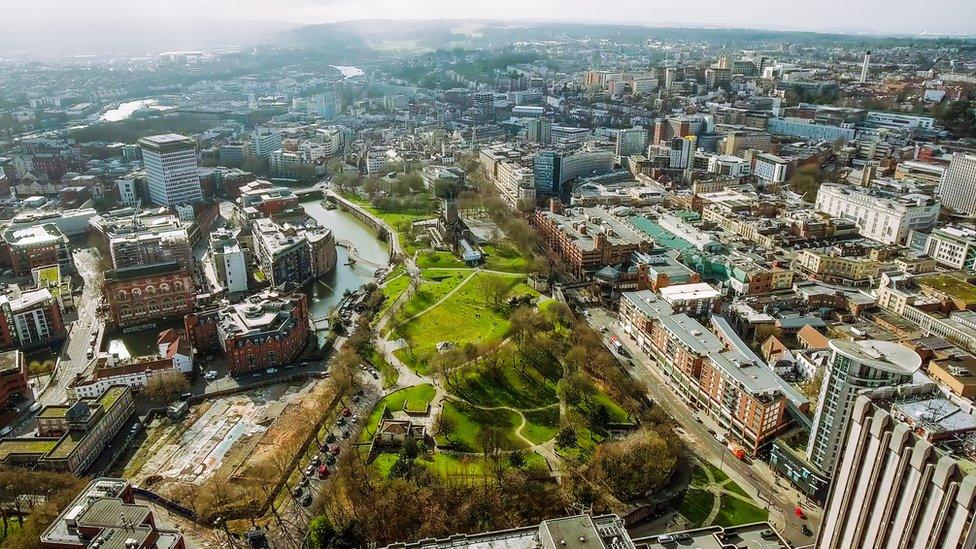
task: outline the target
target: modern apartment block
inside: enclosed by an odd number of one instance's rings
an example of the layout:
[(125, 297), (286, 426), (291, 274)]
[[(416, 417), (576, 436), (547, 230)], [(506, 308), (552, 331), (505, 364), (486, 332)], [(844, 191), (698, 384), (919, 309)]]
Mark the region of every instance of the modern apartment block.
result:
[(932, 384), (883, 388), (861, 393), (852, 404), (849, 423), (817, 543), (817, 549), (844, 549), (856, 547), (901, 547), (950, 548), (973, 547), (976, 541), (973, 517), (976, 513), (976, 476), (972, 475), (976, 429), (976, 418), (951, 402)]
[(163, 134), (140, 139), (139, 144), (143, 152), (143, 161), (148, 180), (148, 187), (150, 198), (154, 203), (166, 206), (199, 202), (202, 197), (195, 146), (191, 140), (179, 134)]
[(15, 286), (13, 290), (0, 296), (0, 348), (15, 347), (25, 349), (34, 348), (61, 341), (67, 333), (60, 304), (48, 288), (24, 291)]
[(910, 231), (930, 228), (937, 222), (941, 203), (931, 197), (919, 194), (897, 194), (833, 184), (822, 184), (818, 192), (815, 205), (817, 210), (832, 216), (851, 220), (857, 223), (859, 234), (876, 241), (888, 244), (900, 244), (905, 242)]
[(648, 290), (623, 293), (620, 302), (620, 322), (624, 331), (647, 354), (655, 359), (655, 365), (668, 380), (677, 394), (690, 405), (711, 417), (726, 430), (730, 439), (740, 442), (751, 454), (756, 454), (777, 436), (787, 430), (792, 422), (786, 410), (796, 398), (795, 392), (764, 363), (743, 345), (728, 347), (725, 342), (694, 319), (685, 314), (675, 314), (671, 306)]
[(587, 277), (604, 266), (617, 265), (629, 260), (634, 251), (648, 251), (652, 247), (647, 237), (601, 207), (581, 208), (564, 208), (558, 200), (550, 200), (550, 210), (536, 210), (531, 219), (545, 244), (565, 261), (576, 277)]
[(302, 231), (287, 224), (282, 226), (267, 218), (261, 218), (252, 221), (251, 225), (254, 241), (255, 258), (260, 265), (262, 273), (272, 285), (277, 286), (287, 282), (302, 284), (308, 281), (312, 276), (312, 261), (310, 244)]
[(239, 293), (247, 290), (250, 277), (246, 255), (238, 241), (230, 231), (223, 229), (211, 232), (209, 248), (216, 276), (219, 282), (226, 288), (229, 293)]
[(32, 269), (55, 265), (59, 266), (62, 273), (70, 273), (75, 271), (72, 255), (69, 246), (68, 238), (61, 232), (55, 224), (49, 223), (27, 227), (8, 227), (2, 234), (2, 245), (0, 249), (5, 257), (0, 257), (4, 264), (9, 265), (16, 275), (21, 276), (29, 275)]
[(831, 355), (821, 389), (818, 408), (815, 415), (807, 449), (810, 461), (821, 470), (829, 473), (842, 456), (842, 447), (857, 394), (862, 390), (893, 386), (910, 382), (914, 374), (921, 366), (921, 357), (911, 349), (895, 342), (875, 340), (849, 341), (836, 339), (829, 342)]

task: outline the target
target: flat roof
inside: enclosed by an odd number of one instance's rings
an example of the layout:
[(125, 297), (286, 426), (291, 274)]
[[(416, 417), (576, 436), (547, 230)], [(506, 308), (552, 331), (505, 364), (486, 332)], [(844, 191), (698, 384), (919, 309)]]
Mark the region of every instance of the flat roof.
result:
[(828, 344), (830, 349), (860, 362), (881, 370), (897, 374), (910, 375), (920, 369), (922, 362), (921, 357), (913, 350), (896, 342), (877, 340), (864, 340), (852, 341), (833, 339)]
[(663, 298), (670, 301), (713, 299), (720, 297), (721, 293), (710, 285), (706, 283), (690, 283), (668, 286), (659, 290), (658, 291)]

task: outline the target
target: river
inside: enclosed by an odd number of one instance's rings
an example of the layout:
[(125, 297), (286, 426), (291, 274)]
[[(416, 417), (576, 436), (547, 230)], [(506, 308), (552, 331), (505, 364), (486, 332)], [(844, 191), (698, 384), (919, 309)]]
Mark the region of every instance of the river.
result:
[(136, 111), (143, 108), (148, 108), (156, 110), (169, 110), (175, 108), (170, 106), (159, 106), (157, 100), (153, 99), (146, 99), (120, 103), (116, 108), (107, 110), (102, 116), (100, 120), (112, 122), (120, 121), (128, 118)]
[(332, 67), (340, 71), (344, 79), (348, 79), (364, 75), (365, 74), (363, 70), (357, 67), (351, 66), (340, 66), (332, 65)]

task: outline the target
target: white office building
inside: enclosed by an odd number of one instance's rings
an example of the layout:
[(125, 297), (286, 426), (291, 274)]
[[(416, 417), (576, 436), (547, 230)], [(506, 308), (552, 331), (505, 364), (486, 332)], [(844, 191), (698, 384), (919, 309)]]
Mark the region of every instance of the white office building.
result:
[(761, 181), (767, 183), (782, 183), (786, 181), (789, 167), (789, 161), (778, 156), (770, 154), (761, 154), (756, 157), (753, 171), (755, 176)]
[(814, 418), (807, 449), (810, 461), (821, 470), (829, 474), (840, 457), (845, 435), (856, 397), (861, 390), (896, 386), (910, 382), (914, 373), (921, 367), (921, 357), (911, 349), (895, 342), (872, 340), (849, 341), (835, 339), (827, 343), (831, 352), (820, 394), (819, 404)]
[(229, 231), (219, 229), (210, 234), (210, 250), (217, 281), (225, 287), (229, 293), (234, 293), (247, 291), (249, 274), (246, 256), (239, 243)]
[(626, 157), (637, 154), (643, 154), (648, 145), (648, 131), (642, 127), (630, 128), (617, 130), (616, 135), (615, 154), (620, 157)]
[(976, 163), (976, 155), (955, 153), (948, 167), (943, 174), (937, 193), (943, 204), (957, 212), (976, 216)]
[(750, 171), (749, 162), (743, 158), (731, 155), (714, 155), (709, 157), (708, 172), (726, 176), (737, 177), (748, 175)]
[(252, 133), (251, 139), (252, 153), (256, 158), (267, 159), (271, 156), (274, 151), (281, 149), (282, 145), (282, 137), (276, 130), (262, 127), (258, 127)]
[(140, 139), (139, 143), (143, 153), (143, 160), (148, 182), (149, 197), (154, 203), (166, 206), (173, 206), (179, 204), (190, 204), (202, 200), (202, 195), (195, 146), (191, 140), (179, 134), (163, 134)]
[(944, 227), (932, 231), (926, 240), (925, 253), (940, 264), (958, 270), (976, 270), (976, 229), (969, 227)]
[(940, 202), (928, 196), (920, 194), (899, 194), (864, 188), (830, 184), (823, 184), (819, 189), (815, 204), (816, 209), (829, 215), (850, 220), (856, 223), (859, 233), (863, 236), (882, 243), (891, 244), (900, 244), (906, 241), (909, 231), (927, 229), (935, 226), (940, 210)]
[(858, 396), (852, 406), (849, 429), (843, 448), (843, 456), (836, 469), (816, 547), (820, 549), (875, 548), (885, 547), (941, 549), (973, 548), (976, 543), (976, 531), (973, 526), (976, 509), (976, 477), (971, 473), (976, 420), (970, 413), (951, 402), (931, 383), (868, 391)]

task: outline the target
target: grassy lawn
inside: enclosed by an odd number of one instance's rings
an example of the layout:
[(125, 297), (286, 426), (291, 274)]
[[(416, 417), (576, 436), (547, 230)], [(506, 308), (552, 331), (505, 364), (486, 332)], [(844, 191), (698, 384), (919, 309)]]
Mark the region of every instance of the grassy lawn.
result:
[[(469, 342), (477, 344), (502, 339), (509, 326), (508, 311), (499, 311), (489, 308), (485, 303), (478, 288), (478, 277), (494, 275), (478, 273), (457, 292), (438, 306), (406, 324), (403, 331), (412, 348), (413, 357), (407, 352), (397, 355), (406, 363), (422, 373), (426, 371), (425, 360), (436, 352), (436, 346), (439, 342), (448, 341), (459, 347)], [(539, 295), (517, 277), (509, 281), (513, 295)], [(418, 306), (412, 299), (405, 308), (420, 311), (437, 300), (427, 296)], [(429, 303), (423, 307), (421, 303)]]
[(731, 480), (721, 486), (730, 492), (737, 494), (746, 498), (750, 498), (749, 494), (735, 482)]
[(384, 358), (383, 354), (378, 351), (374, 350), (371, 359), (373, 366), (379, 371), (383, 381), (383, 388), (385, 389), (396, 385), (399, 375), (399, 371)]
[(577, 428), (577, 441), (575, 446), (571, 447), (556, 447), (557, 454), (569, 461), (573, 461), (577, 462), (586, 461), (592, 454), (598, 444), (603, 440), (602, 436), (585, 428)]
[(715, 483), (722, 484), (729, 479), (728, 475), (723, 472), (723, 471), (707, 462), (702, 461), (701, 465), (707, 468), (711, 474), (712, 478), (714, 479)]
[(521, 273), (525, 272), (526, 266), (526, 260), (512, 244), (506, 242), (496, 246), (488, 245), (482, 247), (485, 254), (486, 263), (482, 266), (486, 269), (509, 272)]
[(526, 425), (522, 432), (523, 435), (535, 444), (541, 444), (556, 436), (560, 427), (559, 420), (559, 407), (553, 407), (545, 409), (529, 412), (522, 412), (526, 419)]
[(379, 210), (363, 197), (351, 192), (345, 192), (341, 195), (351, 202), (360, 206), (380, 219), (395, 230), (399, 230), (404, 224), (410, 224), (416, 221), (436, 217), (436, 212), (408, 211), (389, 211)]
[(442, 444), (449, 442), (456, 450), (464, 452), (480, 452), (484, 450), (477, 441), (478, 433), (486, 426), (492, 426), (501, 429), (507, 433), (507, 443), (511, 448), (526, 447), (525, 443), (516, 437), (514, 433), (521, 421), (516, 413), (505, 410), (485, 410), (469, 406), (462, 402), (444, 402), (443, 413), (455, 420), (456, 430), (448, 440), (441, 436), (437, 437), (438, 442)]
[(511, 364), (506, 364), (501, 370), (500, 377), (491, 376), (483, 371), (472, 368), (462, 374), (462, 377), (456, 385), (448, 388), (451, 393), (473, 404), (487, 407), (504, 406), (521, 409), (531, 409), (550, 405), (558, 402), (556, 387), (561, 371), (558, 363), (554, 363), (553, 368), (545, 372), (528, 367), (521, 371)]
[(690, 488), (686, 493), (684, 498), (677, 511), (681, 515), (690, 522), (692, 527), (695, 528), (702, 526), (710, 513), (714, 502), (714, 496), (708, 491), (692, 488)]
[(433, 268), (464, 268), (468, 267), (466, 264), (450, 252), (429, 250), (429, 251), (419, 253), (416, 259), (416, 263), (418, 267), (426, 269)]
[(5, 531), (0, 525), (0, 544), (6, 539), (6, 537), (13, 534), (21, 529), (21, 526), (18, 519), (15, 517), (9, 517), (7, 523), (7, 527)]
[(726, 496), (721, 498), (721, 504), (719, 512), (715, 519), (714, 524), (726, 527), (758, 522), (767, 520), (769, 515), (767, 511), (755, 505), (745, 502), (733, 497)]
[(409, 318), (431, 306), (459, 285), (471, 273), (465, 272), (435, 272), (427, 271), (422, 274), (423, 281), (400, 311), (399, 317), (404, 319)]
[(398, 265), (381, 289), (385, 298), (378, 315), (383, 315), (409, 286), (410, 282), (410, 278), (403, 272), (403, 267)]
[(380, 422), (382, 411), (385, 406), (392, 411), (402, 410), (405, 402), (409, 400), (417, 402), (422, 401), (429, 403), (434, 398), (435, 392), (434, 387), (428, 384), (424, 384), (401, 389), (388, 395), (379, 401), (373, 411), (370, 415), (360, 435), (360, 441), (368, 441), (373, 435)]

